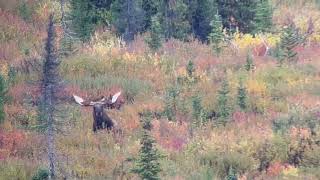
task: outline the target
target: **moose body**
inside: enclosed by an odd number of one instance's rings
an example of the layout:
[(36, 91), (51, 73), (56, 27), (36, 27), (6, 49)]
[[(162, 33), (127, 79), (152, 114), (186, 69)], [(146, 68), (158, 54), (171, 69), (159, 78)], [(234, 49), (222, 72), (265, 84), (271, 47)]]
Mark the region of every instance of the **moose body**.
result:
[(111, 130), (114, 126), (115, 124), (109, 116), (105, 113), (103, 105), (98, 104), (93, 106), (93, 119), (94, 117), (93, 126), (93, 131), (96, 132), (97, 130), (104, 129)]
[(97, 130), (104, 129), (111, 130), (115, 128), (116, 125), (117, 127), (117, 123), (110, 118), (104, 110), (105, 106), (106, 107), (111, 109), (116, 108), (115, 103), (120, 95), (121, 93), (120, 91), (113, 96), (111, 97), (110, 95), (109, 99), (107, 99), (103, 97), (100, 98), (102, 99), (95, 101), (84, 101), (81, 97), (74, 95), (73, 96), (76, 102), (81, 105), (84, 106), (93, 106), (93, 132), (97, 132)]

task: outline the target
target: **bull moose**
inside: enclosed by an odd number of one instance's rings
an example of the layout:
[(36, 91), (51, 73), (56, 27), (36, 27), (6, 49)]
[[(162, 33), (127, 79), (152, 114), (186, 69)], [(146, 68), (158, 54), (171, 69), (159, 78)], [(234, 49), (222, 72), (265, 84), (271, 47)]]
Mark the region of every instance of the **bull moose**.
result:
[(114, 105), (117, 101), (121, 93), (121, 91), (111, 96), (108, 97), (110, 98), (102, 97), (96, 100), (91, 101), (89, 100), (85, 100), (77, 95), (73, 95), (74, 100), (79, 104), (82, 106), (93, 106), (93, 132), (96, 132), (97, 130), (104, 129), (111, 130), (116, 127), (117, 127), (117, 123), (114, 121), (108, 116), (104, 110), (105, 107), (110, 109), (117, 108), (119, 107)]

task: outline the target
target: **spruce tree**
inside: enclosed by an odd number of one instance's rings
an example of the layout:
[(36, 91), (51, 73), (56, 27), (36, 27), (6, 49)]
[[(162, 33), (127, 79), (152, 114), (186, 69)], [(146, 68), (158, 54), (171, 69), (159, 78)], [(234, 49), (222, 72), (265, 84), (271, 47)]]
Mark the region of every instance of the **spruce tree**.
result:
[(42, 72), (41, 90), (41, 94), (39, 110), (39, 130), (41, 130), (46, 134), (47, 142), (47, 150), (49, 162), (49, 175), (52, 179), (56, 176), (55, 169), (56, 162), (55, 153), (54, 138), (54, 134), (56, 115), (56, 108), (58, 104), (58, 100), (57, 93), (59, 92), (60, 88), (59, 68), (60, 62), (57, 55), (57, 51), (55, 45), (56, 35), (54, 25), (52, 13), (49, 18), (47, 33), (47, 37), (45, 47), (45, 57)]
[(147, 42), (149, 47), (154, 51), (158, 50), (162, 45), (162, 32), (160, 23), (157, 17), (156, 16), (152, 18), (152, 23), (150, 31), (150, 37), (145, 41)]
[(70, 12), (69, 16), (72, 22), (71, 27), (73, 32), (75, 32), (76, 36), (82, 40), (82, 41), (86, 41), (90, 39), (91, 35), (93, 32), (96, 25), (96, 22), (93, 20), (95, 15), (95, 12), (89, 0), (70, 0)]
[(201, 104), (201, 97), (197, 95), (196, 95), (192, 97), (192, 115), (194, 120), (194, 124), (197, 126), (200, 126), (206, 123), (206, 115), (204, 111), (204, 109)]
[(184, 2), (183, 0), (174, 0), (176, 1), (169, 0), (160, 1), (160, 2), (158, 14), (160, 22), (161, 23), (165, 38), (167, 40), (171, 38), (181, 39), (182, 40), (186, 39), (188, 34), (190, 31), (190, 25), (187, 18), (188, 7), (187, 6)]
[(246, 88), (243, 83), (243, 81), (241, 78), (239, 82), (238, 92), (237, 101), (238, 99), (238, 104), (241, 110), (246, 110), (247, 106), (247, 92)]
[(142, 8), (144, 11), (145, 12), (144, 21), (143, 25), (144, 25), (143, 31), (146, 31), (150, 29), (152, 32), (153, 20), (156, 18), (154, 18), (158, 12), (159, 7), (160, 3), (160, 1), (156, 0), (142, 0)]
[(211, 28), (212, 28), (208, 38), (211, 46), (216, 54), (219, 55), (222, 49), (223, 45), (222, 43), (223, 43), (224, 38), (222, 22), (219, 14), (216, 14), (210, 24)]
[(272, 26), (272, 21), (273, 11), (269, 0), (259, 0), (255, 11), (255, 16), (253, 22), (253, 23), (255, 27), (254, 33), (269, 32)]
[(225, 126), (230, 115), (231, 108), (229, 104), (229, 88), (228, 81), (225, 79), (222, 83), (221, 87), (218, 91), (217, 104), (218, 107), (217, 108), (218, 111), (217, 112), (219, 117), (218, 122), (218, 123), (223, 125)]
[(188, 7), (188, 19), (190, 26), (191, 24), (192, 32), (195, 36), (195, 37), (204, 42), (208, 40), (209, 35), (212, 30), (210, 23), (214, 18), (215, 12), (217, 12), (217, 5), (215, 0), (187, 0), (186, 3)]
[(140, 141), (141, 147), (139, 151), (139, 156), (132, 171), (132, 172), (137, 173), (140, 177), (141, 179), (146, 180), (159, 180), (160, 178), (157, 173), (161, 172), (161, 169), (159, 161), (161, 157), (156, 147), (155, 142), (151, 134), (151, 130), (152, 126), (151, 123), (152, 117), (152, 113), (149, 111), (144, 111), (144, 112), (140, 114), (141, 118), (140, 123), (141, 121), (142, 129), (142, 137)]
[(251, 52), (249, 51), (247, 54), (246, 59), (246, 63), (244, 67), (246, 71), (252, 71), (254, 68), (253, 57)]
[(240, 32), (246, 33), (250, 33), (254, 30), (253, 23), (251, 23), (253, 20), (255, 16), (255, 11), (257, 4), (257, 0), (216, 0), (218, 5), (219, 13), (221, 16), (223, 24), (223, 26), (232, 32), (236, 30), (236, 28), (238, 28)]
[(294, 49), (301, 41), (302, 40), (298, 30), (293, 23), (291, 23), (287, 26), (286, 26), (282, 29), (282, 33), (280, 38), (280, 48), (282, 52), (280, 59), (285, 60), (289, 62), (293, 62), (294, 61), (297, 59), (297, 53)]
[(4, 107), (6, 98), (7, 90), (6, 86), (6, 82), (2, 75), (0, 73), (0, 124), (4, 121), (5, 117)]
[(133, 40), (136, 34), (143, 31), (144, 24), (144, 12), (142, 8), (142, 1), (140, 0), (117, 0), (112, 3), (111, 8), (112, 20), (112, 24), (116, 27), (118, 34), (122, 36), (126, 42), (129, 42)]
[(177, 109), (177, 105), (178, 101), (179, 91), (177, 87), (171, 87), (167, 89), (165, 103), (164, 113), (167, 117), (169, 121), (175, 121), (176, 113)]
[(79, 38), (83, 41), (85, 41), (89, 40), (97, 25), (105, 25), (109, 24), (111, 20), (110, 9), (111, 3), (115, 0), (70, 0), (70, 11), (68, 14), (68, 19), (70, 19), (72, 23), (71, 24), (71, 29), (76, 35)]

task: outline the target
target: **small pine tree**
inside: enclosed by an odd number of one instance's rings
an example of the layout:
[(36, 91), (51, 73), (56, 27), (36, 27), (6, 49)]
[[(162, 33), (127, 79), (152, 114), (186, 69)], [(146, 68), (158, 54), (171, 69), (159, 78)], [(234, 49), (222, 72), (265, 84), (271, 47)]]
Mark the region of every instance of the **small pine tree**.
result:
[(0, 124), (4, 121), (5, 117), (4, 107), (6, 98), (7, 90), (6, 86), (6, 82), (2, 75), (0, 73)]
[(246, 103), (247, 97), (247, 91), (245, 86), (244, 85), (242, 80), (240, 78), (238, 90), (238, 95), (237, 100), (238, 98), (238, 104), (241, 110), (245, 110), (247, 107), (247, 101)]
[(247, 54), (245, 67), (246, 71), (250, 71), (254, 69), (253, 57), (252, 56), (251, 52), (248, 52)]
[(176, 87), (172, 87), (168, 89), (166, 95), (166, 99), (165, 104), (164, 113), (167, 117), (169, 121), (175, 121), (176, 114), (177, 108), (177, 104), (179, 93), (178, 89)]
[(32, 178), (32, 180), (48, 180), (49, 178), (49, 170), (45, 168), (41, 168), (39, 169), (38, 169), (36, 173)]
[(156, 16), (151, 19), (151, 25), (150, 36), (146, 41), (151, 49), (155, 51), (159, 49), (162, 45), (162, 36), (161, 34), (162, 32), (160, 23), (157, 17)]
[(253, 21), (254, 25), (255, 28), (254, 33), (258, 33), (265, 32), (269, 31), (272, 26), (272, 17), (273, 11), (270, 3), (269, 0), (260, 0), (257, 5), (255, 11), (255, 16)]
[(160, 165), (159, 160), (161, 157), (155, 145), (155, 141), (152, 137), (150, 133), (152, 127), (151, 123), (152, 117), (152, 113), (149, 111), (144, 111), (141, 115), (141, 121), (140, 121), (142, 125), (142, 138), (140, 142), (142, 146), (141, 147), (139, 152), (139, 156), (132, 171), (132, 172), (137, 173), (140, 177), (141, 179), (146, 180), (158, 180), (160, 179), (158, 175), (159, 172), (161, 172), (161, 168)]
[(32, 10), (30, 6), (29, 7), (26, 1), (22, 1), (18, 8), (18, 10), (19, 14), (24, 21), (30, 21), (32, 16)]
[(187, 65), (186, 68), (187, 73), (188, 77), (193, 77), (193, 75), (195, 71), (194, 63), (190, 60)]
[(228, 96), (229, 92), (229, 88), (228, 81), (226, 80), (224, 80), (220, 89), (218, 92), (218, 98), (217, 96), (218, 104), (218, 117), (219, 115), (218, 123), (220, 123), (225, 126), (227, 122), (227, 120), (230, 115), (231, 107), (229, 105), (229, 101), (228, 103), (229, 98)]
[(223, 27), (220, 15), (217, 13), (214, 17), (210, 24), (212, 29), (211, 28), (211, 33), (210, 33), (208, 38), (211, 45), (215, 53), (218, 55), (221, 53), (223, 45), (222, 44), (224, 39), (223, 28)]
[(201, 104), (201, 97), (197, 95), (192, 97), (192, 114), (193, 118), (195, 121), (196, 126), (202, 125), (204, 124), (206, 119), (205, 115), (204, 110)]
[(276, 46), (273, 51), (272, 54), (276, 59), (279, 66), (283, 66), (282, 65), (285, 59), (283, 58), (285, 57), (283, 49), (280, 47), (280, 43), (277, 43)]
[(291, 62), (295, 61), (297, 58), (297, 52), (294, 51), (294, 49), (301, 41), (301, 37), (298, 30), (293, 23), (290, 23), (290, 25), (286, 26), (282, 29), (282, 33), (280, 39), (281, 37), (280, 44), (280, 48), (282, 52), (280, 57), (281, 61), (285, 61), (284, 60)]

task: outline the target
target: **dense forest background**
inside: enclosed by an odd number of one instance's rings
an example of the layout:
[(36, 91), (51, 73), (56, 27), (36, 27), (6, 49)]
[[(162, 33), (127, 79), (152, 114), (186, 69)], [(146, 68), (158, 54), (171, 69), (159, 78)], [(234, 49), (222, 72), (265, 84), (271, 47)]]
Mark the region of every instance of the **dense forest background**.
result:
[[(46, 179), (222, 179), (320, 179), (320, 0), (9, 0), (0, 0), (0, 180), (23, 179), (41, 180)], [(121, 109), (105, 109), (106, 113), (118, 124), (119, 131), (98, 130), (95, 134), (92, 130), (92, 107), (79, 106), (73, 99), (74, 94), (89, 100), (103, 96), (108, 97), (120, 91), (122, 92), (117, 101)]]

